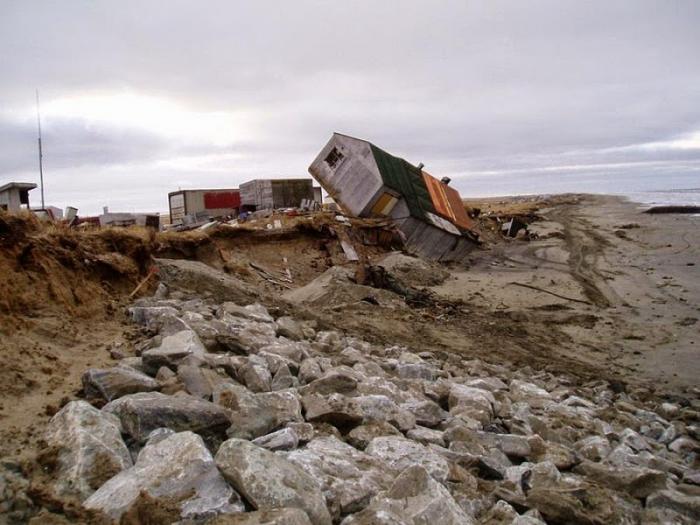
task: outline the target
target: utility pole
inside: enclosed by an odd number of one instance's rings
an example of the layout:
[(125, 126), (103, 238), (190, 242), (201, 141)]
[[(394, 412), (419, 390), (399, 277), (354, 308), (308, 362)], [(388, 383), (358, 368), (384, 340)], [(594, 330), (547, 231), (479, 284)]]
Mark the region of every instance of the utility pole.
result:
[(38, 143), (39, 163), (40, 177), (41, 201), (42, 209), (45, 209), (44, 189), (43, 176), (43, 158), (42, 149), (41, 126), (40, 114), (39, 97), (38, 87), (36, 90), (36, 104), (37, 114), (38, 136)]

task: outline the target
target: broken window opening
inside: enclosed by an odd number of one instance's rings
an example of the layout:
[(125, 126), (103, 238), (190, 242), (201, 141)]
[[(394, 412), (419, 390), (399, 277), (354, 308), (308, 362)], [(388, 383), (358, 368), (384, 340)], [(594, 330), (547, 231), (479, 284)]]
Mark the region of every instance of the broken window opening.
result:
[(325, 159), (325, 161), (331, 169), (334, 169), (337, 165), (344, 157), (344, 156), (335, 146), (330, 152)]

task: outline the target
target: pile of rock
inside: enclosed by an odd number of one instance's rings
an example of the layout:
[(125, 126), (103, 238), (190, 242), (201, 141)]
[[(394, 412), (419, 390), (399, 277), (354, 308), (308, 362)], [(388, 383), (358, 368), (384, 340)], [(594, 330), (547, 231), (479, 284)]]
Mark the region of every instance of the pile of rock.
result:
[(129, 310), (133, 319), (155, 334), (135, 357), (125, 357), (113, 369), (87, 370), (83, 378), (87, 401), (71, 401), (51, 420), (45, 441), (54, 458), (50, 481), (54, 497), (78, 500), (83, 508), (117, 522), (145, 499), (171, 509), (181, 523), (345, 524), (596, 523), (693, 523), (700, 519), (700, 474), (697, 469), (698, 437), (698, 404), (645, 403), (602, 380), (581, 385), (549, 373), (519, 370), (428, 352), (413, 352), (401, 347), (380, 348), (334, 331), (315, 331), (313, 324), (286, 317), (274, 318), (262, 305), (207, 304), (201, 300), (141, 299)]

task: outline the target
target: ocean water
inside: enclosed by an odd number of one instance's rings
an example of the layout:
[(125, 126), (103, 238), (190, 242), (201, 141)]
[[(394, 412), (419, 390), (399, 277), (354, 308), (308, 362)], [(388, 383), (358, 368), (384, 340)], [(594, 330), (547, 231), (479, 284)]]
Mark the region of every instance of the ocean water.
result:
[(453, 178), (453, 184), (460, 192), (464, 198), (477, 197), (489, 197), (519, 195), (541, 195), (567, 193), (587, 193), (616, 195), (623, 196), (646, 207), (662, 205), (691, 205), (700, 206), (700, 172), (676, 174), (633, 173), (600, 173), (583, 175), (570, 173), (563, 174), (545, 173), (518, 175), (464, 175)]
[(637, 202), (646, 207), (652, 206), (669, 205), (691, 205), (700, 206), (700, 188), (687, 188), (683, 189), (673, 189), (653, 191), (648, 191), (630, 192), (621, 194), (633, 202)]

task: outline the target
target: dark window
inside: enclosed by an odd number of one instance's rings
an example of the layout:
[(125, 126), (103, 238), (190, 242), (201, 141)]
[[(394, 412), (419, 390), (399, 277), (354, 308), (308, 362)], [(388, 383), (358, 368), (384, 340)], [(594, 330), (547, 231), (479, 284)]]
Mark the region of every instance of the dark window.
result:
[(339, 162), (345, 157), (335, 146), (324, 160), (329, 166), (330, 168), (334, 169)]

